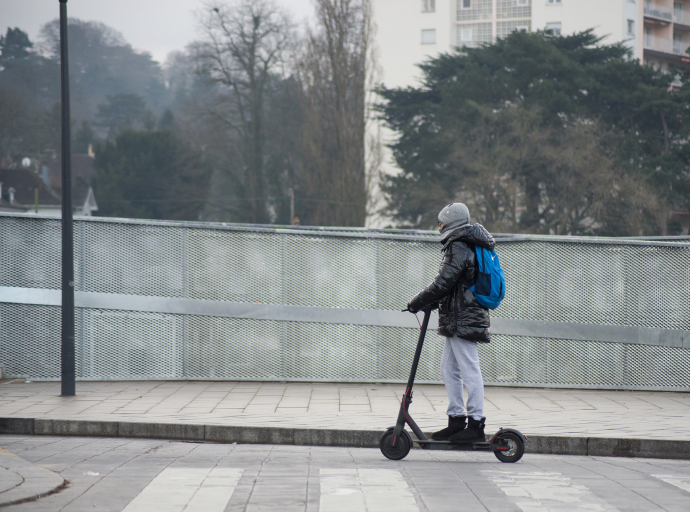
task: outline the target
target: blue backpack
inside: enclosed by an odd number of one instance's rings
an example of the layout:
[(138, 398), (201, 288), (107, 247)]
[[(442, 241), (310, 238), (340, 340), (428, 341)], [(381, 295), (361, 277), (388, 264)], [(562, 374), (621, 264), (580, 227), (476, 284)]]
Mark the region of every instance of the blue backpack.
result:
[(499, 306), (505, 295), (506, 282), (504, 273), (500, 266), (499, 259), (495, 251), (476, 246), (475, 249), (478, 267), (477, 279), (475, 284), (470, 288), (481, 305), (489, 309), (495, 309)]

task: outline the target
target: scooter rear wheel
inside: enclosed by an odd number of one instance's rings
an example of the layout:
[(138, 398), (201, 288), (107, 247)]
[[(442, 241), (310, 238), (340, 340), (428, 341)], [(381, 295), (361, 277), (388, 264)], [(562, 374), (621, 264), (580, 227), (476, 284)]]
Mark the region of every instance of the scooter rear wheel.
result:
[(496, 458), (502, 462), (509, 463), (513, 463), (519, 461), (524, 454), (525, 448), (523, 440), (517, 435), (511, 432), (507, 432), (500, 434), (499, 442), (509, 448), (506, 450), (497, 450), (493, 452)]
[(394, 429), (392, 426), (383, 435), (380, 442), (380, 447), (381, 451), (386, 458), (393, 460), (400, 460), (407, 456), (412, 446), (412, 439), (408, 432), (403, 429), (398, 437), (394, 446), (393, 447)]

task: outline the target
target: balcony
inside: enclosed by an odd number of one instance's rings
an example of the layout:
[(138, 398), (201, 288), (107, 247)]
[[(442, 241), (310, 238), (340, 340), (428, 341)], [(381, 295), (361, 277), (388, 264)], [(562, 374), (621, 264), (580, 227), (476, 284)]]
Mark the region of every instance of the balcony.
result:
[(643, 43), (644, 49), (648, 50), (652, 50), (657, 52), (668, 53), (674, 53), (674, 42), (667, 38), (658, 37), (656, 36), (646, 35), (643, 39)]
[(665, 6), (663, 6), (650, 2), (645, 2), (644, 7), (644, 15), (646, 18), (650, 18), (654, 20), (669, 23), (673, 20), (673, 13), (671, 9)]
[(643, 43), (644, 49), (662, 53), (671, 54), (687, 57), (688, 56), (686, 52), (690, 46), (690, 43), (686, 42), (676, 41), (666, 38), (648, 35), (643, 36)]
[(676, 54), (688, 57), (687, 51), (690, 46), (690, 43), (674, 41), (673, 44), (673, 53)]
[(674, 28), (679, 28), (685, 30), (690, 30), (690, 13), (685, 12), (685, 13), (681, 10), (674, 10), (673, 17), (674, 24)]

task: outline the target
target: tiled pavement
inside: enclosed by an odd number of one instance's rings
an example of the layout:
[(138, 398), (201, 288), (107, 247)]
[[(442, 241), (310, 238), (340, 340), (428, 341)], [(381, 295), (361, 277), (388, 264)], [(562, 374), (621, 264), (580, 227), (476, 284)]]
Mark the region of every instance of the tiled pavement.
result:
[(687, 512), (690, 508), (690, 461), (527, 454), (518, 464), (502, 464), (490, 453), (413, 450), (403, 461), (387, 461), (378, 449), (254, 444), (224, 444), (146, 439), (0, 435), (0, 446), (44, 470), (49, 469), (70, 483), (61, 491), (38, 500), (1, 509), (10, 512), (85, 512), (89, 511), (128, 512), (222, 512), (456, 512), (460, 510), (492, 512)]
[[(128, 382), (78, 382), (76, 397), (60, 397), (60, 384), (56, 382), (26, 382), (19, 380), (0, 380), (0, 417), (199, 424), (216, 425), (369, 430), (383, 429), (394, 424), (404, 386), (400, 384), (372, 384), (148, 381)], [(501, 427), (514, 427), (528, 435), (690, 440), (690, 393), (638, 391), (620, 391), (487, 387), (485, 391), (485, 413), (487, 417), (487, 433)], [(416, 385), (410, 412), (424, 431), (445, 426), (447, 399), (444, 387), (436, 385)]]

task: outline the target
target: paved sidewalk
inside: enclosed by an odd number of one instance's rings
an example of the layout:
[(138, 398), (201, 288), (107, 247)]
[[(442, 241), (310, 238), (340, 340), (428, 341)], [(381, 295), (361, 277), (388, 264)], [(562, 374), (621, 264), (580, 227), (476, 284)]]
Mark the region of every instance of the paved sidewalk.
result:
[(334, 512), (528, 512), (687, 512), (690, 508), (690, 461), (525, 454), (518, 464), (504, 464), (487, 452), (452, 452), (413, 450), (403, 461), (386, 460), (378, 449), (254, 444), (218, 444), (150, 439), (0, 435), (0, 446), (37, 465), (58, 473), (70, 484), (61, 491), (37, 501), (0, 509), (4, 512), (173, 512)]
[[(195, 425), (216, 425), (242, 427), (273, 427), (299, 429), (329, 429), (345, 431), (380, 431), (394, 424), (404, 386), (400, 384), (362, 384), (168, 381), (108, 382), (77, 382), (77, 397), (59, 397), (59, 382), (0, 381), (0, 418), (17, 418)], [(528, 436), (553, 436), (561, 438), (647, 439), (690, 442), (690, 393), (487, 387), (485, 393), (485, 413), (487, 417), (487, 434), (501, 427), (514, 427)], [(445, 427), (447, 399), (444, 387), (436, 385), (416, 385), (410, 411), (424, 432)]]
[(63, 478), (50, 470), (37, 466), (5, 450), (0, 447), (0, 507), (42, 497), (47, 495), (61, 488), (64, 484)]

